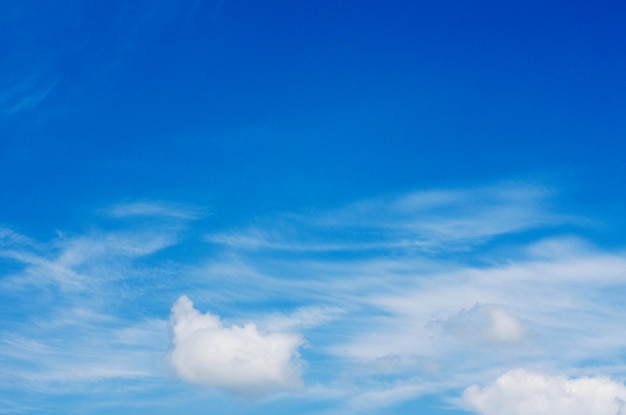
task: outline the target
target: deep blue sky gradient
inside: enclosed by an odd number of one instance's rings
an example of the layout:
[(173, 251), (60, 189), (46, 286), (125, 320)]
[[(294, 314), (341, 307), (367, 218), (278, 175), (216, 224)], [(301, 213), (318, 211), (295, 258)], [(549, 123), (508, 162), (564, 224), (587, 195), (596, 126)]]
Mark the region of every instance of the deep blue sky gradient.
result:
[[(38, 106), (6, 115), (13, 104), (29, 98), (17, 92), (5, 99), (2, 126), (2, 192), (12, 197), (2, 208), (6, 221), (24, 226), (56, 223), (82, 201), (101, 203), (117, 198), (158, 198), (164, 193), (195, 202), (219, 204), (244, 213), (264, 208), (279, 209), (411, 188), (522, 175), (570, 174), (603, 203), (613, 203), (616, 189), (624, 186), (622, 173), (625, 100), (624, 6), (617, 2), (400, 2), (272, 2), (261, 5), (243, 2), (90, 2), (68, 1), (46, 5), (28, 1), (3, 5), (4, 89), (26, 83), (24, 95), (51, 88)], [(47, 205), (44, 213), (37, 202)]]
[[(360, 278), (354, 264), (423, 259), (434, 267), (469, 265), (479, 267), (524, 259), (531, 244), (550, 236), (584, 239), (596, 248), (573, 248), (592, 254), (601, 249), (620, 257), (625, 242), (626, 180), (626, 3), (619, 1), (353, 1), (63, 0), (52, 2), (25, 0), (0, 5), (0, 282), (37, 273), (30, 268), (46, 260), (92, 276), (118, 272), (126, 277), (102, 285), (116, 297), (102, 301), (119, 327), (155, 318), (166, 326), (170, 306), (179, 295), (195, 296), (200, 312), (212, 311), (238, 322), (270, 312), (285, 312), (333, 300), (311, 290), (311, 295), (254, 282), (253, 269), (287, 282), (313, 281), (320, 269), (332, 276)], [(154, 397), (164, 397), (163, 412), (206, 413), (207, 401), (224, 413), (318, 413), (345, 409), (343, 398), (277, 398), (258, 407), (212, 390), (170, 381), (171, 367), (143, 384), (141, 379), (102, 379), (91, 402), (74, 389), (11, 391), (0, 378), (0, 408), (9, 397), (19, 413), (29, 413), (29, 400), (50, 413), (111, 413), (104, 403), (120, 390), (119, 411), (149, 408)], [(98, 298), (96, 291), (78, 294), (58, 288), (31, 286), (0, 295), (4, 308), (0, 341), (37, 334), (23, 328), (39, 322), (38, 311), (53, 316), (66, 305)], [(366, 320), (380, 316), (357, 307), (345, 312), (352, 317), (306, 333), (307, 385), (336, 387), (330, 348), (368, 331)], [(148, 243), (163, 233), (175, 238), (143, 256), (104, 244), (113, 251), (67, 265), (62, 259), (71, 248), (119, 234)], [(460, 393), (457, 387), (400, 401), (379, 413), (465, 413), (447, 401)], [(436, 211), (403, 212), (404, 195), (431, 189), (452, 189), (458, 199)], [(171, 209), (154, 217), (111, 214), (113, 207), (137, 203)], [(416, 228), (430, 245), (424, 251), (401, 244), (414, 240), (408, 229), (423, 217), (452, 228)], [(423, 375), (357, 380), (354, 395)], [(84, 336), (93, 327), (46, 333), (41, 341), (54, 346)], [(532, 196), (509, 197), (506, 183), (517, 183)], [(240, 280), (216, 265), (245, 266)], [(171, 345), (168, 338), (149, 349), (165, 356)], [(615, 306), (618, 291), (609, 289), (598, 296)], [(0, 365), (22, 370), (21, 363), (7, 356)], [(3, 229), (32, 238), (29, 242), (5, 236)], [(624, 362), (623, 349), (609, 358)], [(369, 285), (353, 295), (367, 297)], [(467, 221), (471, 230), (453, 228)], [(499, 208), (512, 214), (498, 217)]]

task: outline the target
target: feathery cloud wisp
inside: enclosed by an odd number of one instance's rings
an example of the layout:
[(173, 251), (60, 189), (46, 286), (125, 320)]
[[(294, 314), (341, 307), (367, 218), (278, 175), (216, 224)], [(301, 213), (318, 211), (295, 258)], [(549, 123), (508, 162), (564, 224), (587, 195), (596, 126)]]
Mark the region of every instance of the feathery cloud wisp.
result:
[(199, 210), (170, 203), (158, 202), (136, 202), (132, 203), (118, 204), (106, 211), (110, 216), (118, 218), (133, 217), (156, 217), (176, 219), (187, 220), (197, 219), (202, 214)]

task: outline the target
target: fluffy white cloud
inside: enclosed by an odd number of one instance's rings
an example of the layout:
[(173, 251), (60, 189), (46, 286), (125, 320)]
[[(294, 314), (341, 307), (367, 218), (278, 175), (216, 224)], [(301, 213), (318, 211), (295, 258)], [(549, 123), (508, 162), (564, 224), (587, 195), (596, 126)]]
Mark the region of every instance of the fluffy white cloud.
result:
[(177, 300), (172, 309), (171, 322), (173, 330), (174, 349), (170, 357), (173, 365), (179, 376), (190, 382), (208, 385), (249, 397), (259, 397), (286, 388), (292, 388), (299, 385), (302, 365), (297, 349), (304, 342), (299, 335), (278, 332), (266, 334), (261, 333), (252, 322), (242, 326), (223, 327), (219, 317), (209, 313), (203, 314), (196, 310), (188, 297), (182, 296)]
[(467, 408), (483, 415), (626, 415), (626, 387), (622, 384), (605, 377), (588, 377), (572, 379), (558, 376), (551, 376), (518, 369), (507, 372), (492, 383), (482, 388), (476, 385), (471, 386), (464, 391), (463, 400)]

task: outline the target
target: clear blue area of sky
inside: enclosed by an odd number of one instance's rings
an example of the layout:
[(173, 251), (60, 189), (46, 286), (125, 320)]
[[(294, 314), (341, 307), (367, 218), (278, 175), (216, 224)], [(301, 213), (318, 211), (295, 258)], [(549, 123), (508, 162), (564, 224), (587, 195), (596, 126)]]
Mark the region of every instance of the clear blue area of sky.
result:
[(7, 222), (48, 231), (86, 208), (122, 198), (173, 198), (228, 207), (236, 215), (330, 202), (383, 192), (523, 175), (566, 175), (581, 183), (592, 199), (623, 206), (626, 81), (624, 6), (620, 1), (586, 2), (405, 1), (321, 2), (169, 1), (63, 1), (51, 3), (26, 1), (1, 5), (2, 107), (3, 117), (0, 129), (2, 216)]
[[(156, 201), (201, 212), (187, 234), (198, 234), (142, 260), (142, 269), (209, 259), (220, 249), (198, 243), (205, 235), (242, 229), (259, 219), (291, 212), (332, 212), (356, 201), (439, 188), (470, 189), (510, 180), (544, 185), (558, 189), (557, 211), (603, 219), (606, 226), (576, 231), (600, 246), (624, 247), (626, 200), (626, 4), (622, 1), (479, 1), (421, 0), (411, 1), (177, 0), (23, 0), (0, 2), (0, 226), (40, 241), (52, 241), (65, 231), (74, 236), (97, 229), (104, 233), (118, 225), (102, 217), (102, 211), (118, 204)], [(215, 395), (181, 383), (171, 388), (155, 380), (155, 389), (142, 392), (141, 403), (163, 389), (177, 398), (164, 405), (164, 413), (204, 413)], [(166, 281), (151, 281), (155, 292), (143, 291), (134, 307), (151, 318), (167, 320), (174, 293), (193, 296), (194, 282), (171, 290)], [(74, 390), (46, 394), (44, 406), (64, 408), (60, 413), (104, 413)], [(391, 413), (456, 413), (443, 397), (418, 395), (395, 406)], [(35, 320), (35, 309), (22, 304), (21, 295), (40, 299), (41, 293), (6, 294), (3, 321), (18, 324)], [(261, 406), (268, 414), (335, 409), (335, 401), (274, 400)], [(285, 309), (270, 296), (251, 305), (216, 305), (214, 310), (244, 317), (247, 308)], [(26, 412), (35, 392), (25, 390), (10, 397), (0, 387), (0, 407), (11, 398), (16, 411)], [(219, 397), (220, 413), (256, 413), (255, 405)], [(340, 253), (277, 253), (272, 259), (298, 256), (312, 262), (341, 258)], [(310, 364), (305, 381), (323, 382), (330, 374)], [(0, 275), (11, 275), (22, 266), (0, 261)], [(375, 237), (371, 235), (333, 235), (344, 243)], [(135, 413), (132, 392), (125, 391), (126, 413)], [(330, 345), (327, 332), (314, 332), (319, 344)], [(99, 390), (102, 402), (116, 391), (113, 386)], [(313, 346), (307, 353), (312, 361), (324, 359)], [(211, 308), (206, 296), (199, 300), (203, 312)], [(310, 233), (317, 243), (329, 236)], [(147, 222), (129, 224), (129, 230), (145, 226)], [(163, 278), (176, 279), (169, 267)], [(276, 266), (278, 276), (290, 267)], [(353, 255), (369, 259), (371, 251)], [(297, 235), (309, 232), (304, 224)], [(443, 391), (444, 398), (459, 392)], [(503, 237), (502, 247), (513, 245)], [(163, 292), (163, 302), (153, 300)], [(305, 304), (299, 296), (293, 304)]]

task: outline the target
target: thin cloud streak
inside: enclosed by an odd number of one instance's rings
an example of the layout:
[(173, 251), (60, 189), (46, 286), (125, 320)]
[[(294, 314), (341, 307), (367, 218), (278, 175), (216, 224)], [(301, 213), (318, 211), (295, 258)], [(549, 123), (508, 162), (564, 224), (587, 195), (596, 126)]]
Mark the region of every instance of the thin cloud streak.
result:
[[(305, 216), (285, 214), (250, 225), (249, 242), (218, 240), (220, 249), (205, 243), (207, 255), (179, 263), (158, 256), (159, 251), (185, 243), (184, 224), (194, 219), (141, 206), (119, 213), (121, 228), (37, 243), (8, 230), (0, 234), (0, 255), (19, 266), (1, 280), (5, 298), (25, 314), (0, 337), (0, 350), (12, 360), (2, 384), (17, 379), (28, 388), (40, 390), (71, 389), (105, 380), (164, 379), (174, 375), (167, 365), (168, 352), (180, 379), (251, 398), (278, 399), (319, 397), (337, 411), (366, 412), (375, 407), (382, 408), (430, 394), (458, 394), (472, 384), (488, 384), (508, 370), (520, 368), (579, 376), (596, 374), (618, 378), (625, 373), (621, 365), (607, 365), (608, 360), (620, 360), (626, 341), (618, 335), (626, 308), (618, 295), (626, 284), (626, 256), (623, 251), (603, 249), (573, 234), (580, 221), (552, 212), (551, 192), (523, 185), (520, 191), (495, 186), (471, 191), (419, 192)], [(165, 320), (172, 303), (186, 293), (211, 314), (201, 314), (193, 307), (172, 314), (172, 328), (189, 312), (200, 319), (225, 317), (191, 343), (175, 333), (172, 347)], [(238, 349), (251, 364), (233, 372), (231, 359), (212, 360), (201, 354), (214, 339), (223, 339), (224, 356)], [(266, 361), (277, 375), (272, 380), (256, 374), (256, 352), (273, 343), (275, 333), (283, 351)], [(13, 300), (26, 293), (33, 296), (34, 308)], [(136, 314), (119, 311), (126, 303), (146, 310)], [(408, 247), (402, 242), (418, 235), (425, 245)], [(208, 238), (239, 233), (207, 233)], [(162, 281), (157, 275), (167, 272), (168, 278)], [(250, 241), (262, 241), (252, 250)], [(466, 203), (473, 205), (466, 218)], [(134, 304), (140, 298), (149, 303)]]
[(113, 217), (118, 218), (149, 217), (156, 217), (176, 219), (187, 220), (193, 220), (198, 219), (205, 213), (200, 209), (194, 209), (190, 207), (177, 204), (162, 202), (149, 202), (138, 202), (119, 204), (105, 210), (107, 214)]
[(344, 207), (326, 212), (315, 212), (308, 215), (286, 214), (269, 223), (257, 225), (243, 231), (212, 234), (205, 236), (208, 242), (229, 246), (235, 249), (289, 251), (293, 252), (356, 251), (383, 249), (415, 249), (421, 252), (457, 249), (465, 249), (469, 246), (485, 243), (499, 235), (507, 235), (547, 226), (556, 226), (571, 222), (574, 218), (549, 212), (547, 205), (551, 193), (544, 187), (515, 183), (506, 183), (501, 185), (468, 190), (463, 189), (443, 191), (417, 192), (399, 196), (361, 201)]

